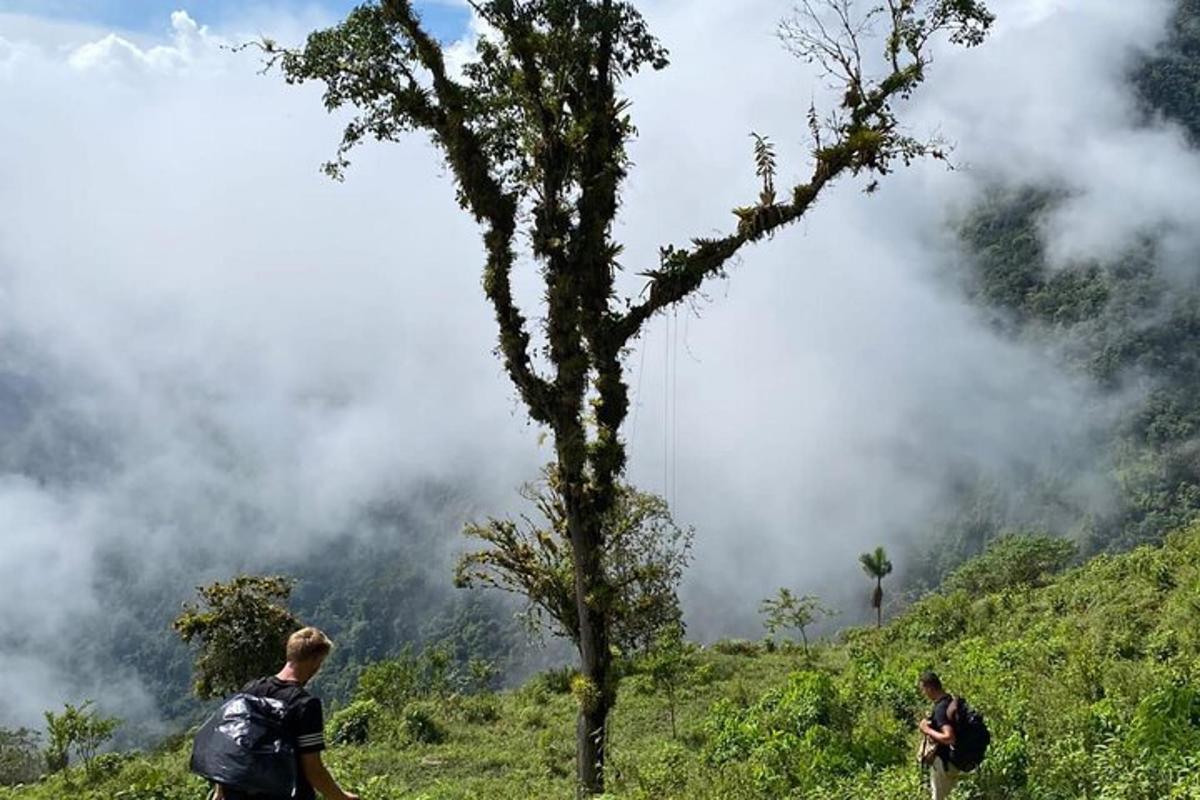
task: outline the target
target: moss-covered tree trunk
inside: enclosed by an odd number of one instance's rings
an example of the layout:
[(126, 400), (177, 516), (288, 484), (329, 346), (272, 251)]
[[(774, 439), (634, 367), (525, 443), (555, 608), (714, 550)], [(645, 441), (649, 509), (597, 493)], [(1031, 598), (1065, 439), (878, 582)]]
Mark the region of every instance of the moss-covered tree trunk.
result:
[(578, 705), (576, 732), (577, 779), (579, 797), (604, 793), (605, 746), (607, 739), (607, 720), (615, 700), (608, 618), (604, 606), (607, 590), (603, 580), (602, 541), (598, 525), (577, 500), (568, 502), (568, 530), (574, 555), (574, 569), (578, 630), (577, 644), (580, 660), (580, 677), (572, 688)]
[(581, 796), (603, 793), (608, 714), (616, 700), (612, 677), (612, 660), (606, 615), (589, 599), (590, 576), (597, 573), (586, 569), (586, 561), (600, 557), (598, 549), (594, 549), (579, 559), (576, 566), (576, 588), (578, 599), (580, 633), (579, 648), (582, 691), (576, 693), (579, 706), (576, 732), (577, 772)]

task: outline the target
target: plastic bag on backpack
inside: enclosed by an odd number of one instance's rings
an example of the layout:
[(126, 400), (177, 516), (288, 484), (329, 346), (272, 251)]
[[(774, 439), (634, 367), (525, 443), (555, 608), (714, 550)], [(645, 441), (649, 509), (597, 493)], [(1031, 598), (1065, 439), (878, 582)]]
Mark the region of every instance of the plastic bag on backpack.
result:
[(285, 704), (275, 699), (242, 694), (237, 694), (229, 700), (199, 728), (195, 736), (190, 764), (191, 771), (209, 780), (248, 794), (262, 795), (273, 798), (289, 798), (294, 795), (297, 775), (297, 758), (294, 748), (284, 735)]

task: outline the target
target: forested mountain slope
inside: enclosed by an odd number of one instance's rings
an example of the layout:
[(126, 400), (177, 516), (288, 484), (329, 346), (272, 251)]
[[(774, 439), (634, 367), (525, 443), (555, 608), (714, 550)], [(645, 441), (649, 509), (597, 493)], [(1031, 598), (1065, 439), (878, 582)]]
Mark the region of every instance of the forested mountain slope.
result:
[[(1171, 245), (1179, 231), (1149, 226), (1138, 244), (1098, 259), (1053, 263), (1047, 251), (1045, 228), (1071, 194), (1064, 186), (1048, 184), (994, 185), (957, 225), (963, 254), (947, 281), (962, 290), (998, 332), (1048, 356), (1068, 374), (1094, 387), (1094, 403), (1075, 412), (1088, 421), (1089, 441), (1007, 475), (963, 474), (952, 488), (939, 529), (923, 544), (910, 578), (917, 587), (932, 587), (950, 570), (1007, 529), (1040, 530), (1076, 538), (1086, 553), (1124, 549), (1156, 540), (1200, 515), (1200, 304), (1200, 252)], [(1147, 125), (1166, 122), (1178, 126), (1195, 148), (1200, 142), (1200, 1), (1181, 0), (1164, 44), (1129, 75)]]
[[(282, 553), (276, 560), (242, 563), (243, 572), (288, 575), (295, 583), (289, 605), (301, 620), (317, 620), (339, 644), (316, 687), (335, 701), (347, 699), (362, 666), (399, 653), (406, 646), (444, 645), (462, 665), (472, 658), (488, 658), (504, 675), (518, 671), (525, 659), (519, 651), (526, 641), (503, 598), (483, 592), (454, 589), (451, 552), (457, 528), (444, 517), (444, 489), (427, 489), (434, 497), (418, 497), (377, 510), (362, 528), (294, 558)], [(136, 554), (115, 553), (102, 562), (100, 588), (111, 612), (105, 616), (96, 651), (81, 653), (79, 659), (97, 657), (117, 669), (136, 665), (171, 731), (195, 721), (202, 707), (190, 693), (192, 654), (170, 627), (183, 602), (194, 599), (193, 579), (179, 571), (146, 579), (138, 575)], [(142, 744), (162, 734), (162, 728), (126, 729), (124, 740)]]

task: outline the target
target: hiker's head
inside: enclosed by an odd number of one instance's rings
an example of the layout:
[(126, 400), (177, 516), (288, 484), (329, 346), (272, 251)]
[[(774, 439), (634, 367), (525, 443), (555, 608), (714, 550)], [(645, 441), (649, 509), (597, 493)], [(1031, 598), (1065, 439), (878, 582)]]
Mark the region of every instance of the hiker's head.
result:
[(941, 681), (938, 675), (931, 671), (925, 671), (919, 678), (918, 685), (923, 694), (930, 700), (934, 700), (941, 696), (944, 692)]
[(316, 674), (332, 649), (332, 642), (322, 631), (314, 627), (306, 627), (297, 631), (290, 636), (287, 643), (286, 654), (287, 661), (302, 682), (306, 682)]

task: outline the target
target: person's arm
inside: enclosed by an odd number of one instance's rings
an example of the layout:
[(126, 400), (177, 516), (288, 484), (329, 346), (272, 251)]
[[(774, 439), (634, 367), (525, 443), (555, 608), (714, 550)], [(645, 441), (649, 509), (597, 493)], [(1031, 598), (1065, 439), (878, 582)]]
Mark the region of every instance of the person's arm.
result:
[(300, 757), (301, 765), (306, 779), (325, 800), (359, 800), (358, 795), (343, 791), (324, 765), (320, 752), (301, 753)]
[(953, 726), (948, 724), (944, 725), (940, 731), (935, 730), (927, 719), (923, 719), (919, 725), (920, 731), (927, 737), (938, 744), (948, 746), (953, 746), (955, 742), (955, 735)]
[(311, 697), (300, 707), (296, 727), (296, 740), (301, 769), (308, 782), (326, 800), (359, 800), (358, 796), (342, 790), (323, 764), (321, 753), (325, 748), (323, 710), (319, 700)]

